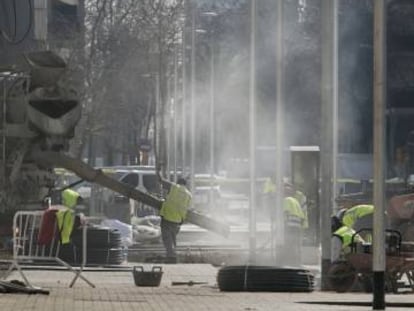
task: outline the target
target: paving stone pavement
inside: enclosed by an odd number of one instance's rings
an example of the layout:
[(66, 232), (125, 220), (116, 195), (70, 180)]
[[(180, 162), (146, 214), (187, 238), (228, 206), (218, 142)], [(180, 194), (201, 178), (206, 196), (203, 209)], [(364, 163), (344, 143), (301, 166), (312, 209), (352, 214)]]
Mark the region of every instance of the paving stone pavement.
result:
[[(194, 311), (213, 310), (218, 311), (222, 310), (253, 311), (278, 310), (296, 311), (313, 310), (372, 310), (372, 306), (327, 305), (321, 304), (310, 304), (304, 302), (337, 302), (341, 301), (350, 303), (355, 301), (368, 303), (372, 301), (372, 294), (358, 293), (339, 294), (332, 292), (322, 292), (317, 290), (310, 293), (240, 292), (221, 292), (216, 285), (217, 268), (207, 264), (179, 264), (175, 265), (161, 265), (163, 273), (162, 281), (159, 287), (137, 287), (134, 283), (132, 271), (89, 271), (83, 272), (84, 276), (96, 285), (96, 289), (91, 287), (81, 279), (78, 279), (72, 288), (68, 286), (75, 275), (69, 271), (25, 270), (25, 274), (32, 284), (50, 290), (50, 295), (0, 294), (0, 311), (67, 311), (71, 310), (82, 311), (106, 311), (115, 310), (119, 311), (140, 310), (162, 311), (189, 310)], [(403, 303), (401, 302), (414, 303), (414, 294), (386, 295), (386, 302)], [(208, 284), (188, 286), (172, 286), (171, 281), (187, 282), (185, 281), (206, 282)], [(407, 308), (390, 306), (386, 310), (407, 310)], [(8, 279), (21, 279), (18, 273), (14, 272)], [(152, 265), (136, 263), (143, 266), (145, 271), (151, 269)]]

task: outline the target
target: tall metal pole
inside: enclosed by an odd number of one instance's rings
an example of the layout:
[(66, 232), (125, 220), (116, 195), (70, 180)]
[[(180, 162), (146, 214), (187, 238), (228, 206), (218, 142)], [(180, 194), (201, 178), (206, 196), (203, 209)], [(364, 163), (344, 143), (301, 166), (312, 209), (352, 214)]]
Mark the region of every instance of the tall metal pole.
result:
[(196, 63), (195, 59), (196, 55), (195, 34), (195, 22), (196, 6), (196, 2), (192, 2), (192, 7), (191, 38), (191, 83), (190, 106), (191, 104), (190, 111), (191, 112), (190, 119), (191, 123), (190, 136), (190, 150), (191, 148), (190, 157), (191, 157), (190, 162), (190, 189), (191, 193), (194, 193), (195, 180), (195, 150), (196, 152), (195, 143), (195, 130), (196, 132), (195, 123), (196, 113), (195, 90), (195, 83)]
[(155, 106), (154, 127), (154, 148), (155, 164), (157, 171), (160, 169), (159, 157), (160, 145), (160, 141), (158, 132), (162, 130), (159, 125), (159, 120), (160, 98), (161, 100), (160, 91), (160, 78), (159, 73), (155, 73), (155, 95), (156, 101)]
[(249, 159), (250, 173), (250, 181), (249, 220), (249, 245), (250, 263), (254, 263), (256, 260), (256, 190), (256, 168), (255, 164), (256, 134), (256, 69), (255, 58), (256, 40), (255, 36), (256, 30), (256, 0), (251, 0), (251, 7), (250, 11), (251, 15), (250, 26), (250, 66), (249, 101), (249, 137), (250, 155)]
[(173, 164), (174, 178), (174, 182), (178, 181), (177, 180), (178, 149), (178, 134), (177, 125), (178, 103), (178, 48), (177, 43), (174, 48), (174, 72), (173, 99), (174, 97), (173, 106)]
[(7, 119), (6, 120), (7, 108), (7, 89), (8, 77), (4, 75), (2, 75), (3, 89), (2, 111), (2, 129), (1, 133), (2, 137), (2, 159), (1, 157), (2, 165), (1, 186), (4, 187), (6, 182), (7, 175), (7, 171), (6, 150), (7, 152), (6, 145), (6, 131), (5, 131)]
[(335, 74), (335, 39), (334, 30), (336, 29), (335, 20), (337, 0), (322, 0), (322, 14), (322, 27), (321, 31), (322, 45), (322, 66), (321, 89), (321, 149), (321, 202), (319, 214), (320, 224), (320, 239), (322, 250), (321, 273), (321, 290), (329, 290), (328, 275), (328, 270), (330, 266), (331, 250), (331, 223), (332, 207), (334, 203), (333, 194), (334, 159), (334, 124), (333, 124), (335, 109), (334, 110), (335, 96), (334, 88)]
[(275, 183), (276, 189), (276, 208), (274, 218), (272, 216), (272, 239), (276, 236), (276, 240), (272, 242), (272, 256), (277, 255), (277, 249), (282, 250), (281, 246), (284, 242), (285, 237), (284, 235), (283, 188), (283, 165), (284, 129), (284, 102), (283, 78), (284, 72), (284, 57), (283, 53), (284, 49), (283, 44), (283, 4), (284, 0), (278, 0), (277, 7), (277, 19), (276, 42), (276, 142), (276, 155), (275, 153), (276, 161)]
[(187, 124), (187, 109), (186, 105), (187, 101), (187, 87), (186, 58), (187, 58), (186, 54), (186, 34), (185, 30), (186, 22), (184, 21), (183, 29), (182, 44), (182, 94), (181, 117), (182, 121), (181, 134), (181, 146), (182, 156), (181, 154), (182, 160), (182, 173), (184, 177), (186, 166), (186, 162), (187, 142), (186, 138)]
[(171, 175), (171, 146), (172, 140), (171, 142), (173, 127), (173, 121), (172, 117), (173, 105), (174, 105), (173, 100), (171, 96), (171, 82), (169, 72), (167, 74), (167, 101), (166, 108), (163, 115), (161, 117), (164, 121), (160, 123), (165, 126), (162, 129), (165, 134), (166, 141), (165, 154), (166, 163), (164, 163), (166, 173), (165, 177), (170, 179)]
[(210, 201), (209, 199), (210, 204), (210, 208), (214, 208), (215, 203), (214, 196), (213, 188), (214, 184), (215, 164), (215, 156), (214, 158), (215, 150), (215, 48), (214, 39), (212, 36), (210, 39), (210, 101), (209, 117), (210, 143)]
[(373, 222), (373, 279), (374, 283), (373, 294), (373, 310), (385, 310), (385, 292), (384, 288), (385, 264), (385, 256), (384, 213), (385, 209), (384, 202), (385, 184), (384, 186), (385, 174), (386, 153), (385, 142), (385, 121), (386, 81), (386, 7), (385, 0), (376, 0), (374, 3), (374, 36), (373, 41), (374, 49), (373, 62), (374, 81), (373, 86), (374, 106), (373, 125), (374, 123), (373, 172), (374, 181), (373, 190), (373, 200), (375, 208)]
[(332, 46), (333, 50), (332, 61), (332, 75), (333, 73), (332, 82), (332, 124), (333, 128), (332, 135), (332, 193), (332, 208), (335, 209), (336, 207), (336, 203), (335, 199), (338, 193), (337, 184), (337, 170), (338, 148), (338, 93), (338, 0), (333, 0), (333, 16), (332, 41), (333, 39)]

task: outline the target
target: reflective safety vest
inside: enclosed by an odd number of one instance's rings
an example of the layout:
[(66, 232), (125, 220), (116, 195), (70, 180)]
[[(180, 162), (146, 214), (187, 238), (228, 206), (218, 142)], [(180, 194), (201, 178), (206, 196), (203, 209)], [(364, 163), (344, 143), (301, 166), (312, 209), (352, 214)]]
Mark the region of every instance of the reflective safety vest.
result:
[(336, 236), (341, 239), (342, 243), (342, 248), (344, 249), (351, 245), (353, 234), (354, 236), (355, 232), (352, 228), (346, 226), (342, 226), (333, 233), (334, 236)]
[(354, 225), (357, 219), (374, 213), (374, 205), (370, 205), (366, 204), (368, 205), (357, 205), (345, 211), (345, 212), (342, 218), (342, 223), (346, 226), (353, 228)]
[(66, 207), (70, 208), (74, 208), (77, 205), (78, 199), (80, 196), (77, 192), (71, 189), (65, 189), (62, 193), (62, 204)]
[(305, 214), (303, 212), (298, 201), (298, 200), (293, 197), (285, 197), (283, 203), (284, 208), (284, 212), (286, 216), (287, 226), (298, 227), (303, 227), (305, 218)]
[(66, 244), (70, 242), (71, 233), (72, 233), (74, 225), (75, 219), (75, 215), (73, 210), (69, 209), (62, 209), (57, 211), (56, 216), (58, 225), (58, 229), (60, 234), (61, 242), (62, 244)]
[(186, 217), (187, 211), (191, 201), (191, 194), (183, 185), (173, 184), (170, 189), (165, 201), (163, 203), (160, 212), (160, 216), (162, 216), (165, 220), (176, 223), (182, 223)]
[[(342, 254), (346, 254), (350, 253), (351, 249), (350, 246), (352, 242), (352, 238), (356, 232), (353, 229), (346, 226), (343, 226), (337, 230), (333, 233), (333, 236), (335, 236), (341, 239), (342, 243)], [(356, 234), (354, 238), (354, 242), (356, 243), (360, 243), (364, 242), (360, 235)]]

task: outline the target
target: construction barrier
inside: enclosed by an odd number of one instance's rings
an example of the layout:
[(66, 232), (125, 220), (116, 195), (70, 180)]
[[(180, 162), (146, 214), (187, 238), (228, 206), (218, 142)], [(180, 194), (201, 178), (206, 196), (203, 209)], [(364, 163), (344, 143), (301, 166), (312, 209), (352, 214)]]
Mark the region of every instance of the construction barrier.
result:
[[(96, 286), (83, 276), (82, 272), (87, 260), (86, 256), (87, 242), (87, 228), (86, 224), (82, 224), (82, 236), (83, 244), (82, 261), (79, 268), (74, 268), (66, 262), (59, 258), (59, 252), (62, 245), (58, 228), (56, 218), (48, 218), (45, 211), (17, 211), (13, 220), (13, 258), (12, 263), (7, 272), (2, 276), (5, 280), (15, 268), (20, 274), (27, 285), (33, 288), (26, 276), (23, 272), (21, 266), (23, 264), (33, 264), (39, 262), (55, 262), (65, 267), (75, 274), (69, 286), (71, 288), (79, 277), (92, 287)], [(44, 230), (48, 230), (47, 239), (43, 233)]]

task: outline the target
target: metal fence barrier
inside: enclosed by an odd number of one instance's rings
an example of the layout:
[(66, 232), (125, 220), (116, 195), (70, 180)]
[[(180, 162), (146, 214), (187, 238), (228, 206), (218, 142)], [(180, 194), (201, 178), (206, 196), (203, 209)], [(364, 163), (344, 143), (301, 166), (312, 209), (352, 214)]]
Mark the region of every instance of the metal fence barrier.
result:
[(87, 260), (87, 225), (82, 223), (82, 236), (83, 244), (82, 261), (79, 268), (75, 268), (58, 257), (61, 246), (60, 236), (57, 232), (58, 228), (56, 219), (52, 225), (50, 239), (47, 243), (40, 243), (39, 239), (39, 235), (44, 219), (45, 211), (18, 211), (15, 215), (13, 221), (13, 260), (7, 272), (2, 276), (5, 280), (11, 273), (13, 269), (17, 269), (27, 285), (33, 287), (23, 272), (21, 265), (39, 262), (56, 262), (75, 274), (69, 286), (71, 288), (79, 277), (92, 287), (96, 286), (81, 274)]

